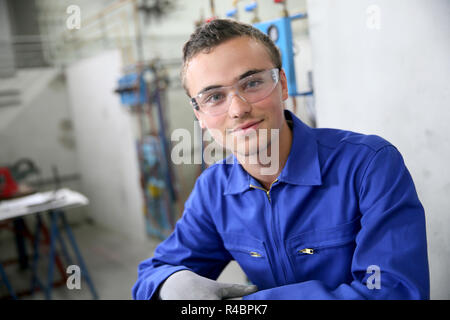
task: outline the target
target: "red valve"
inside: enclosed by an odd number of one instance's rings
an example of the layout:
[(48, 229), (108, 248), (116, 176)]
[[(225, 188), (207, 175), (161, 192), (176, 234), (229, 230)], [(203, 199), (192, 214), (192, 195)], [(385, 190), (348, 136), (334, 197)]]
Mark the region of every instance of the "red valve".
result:
[(14, 180), (10, 171), (9, 168), (5, 167), (1, 167), (0, 170), (0, 198), (8, 198), (14, 195), (18, 190), (18, 186)]
[(218, 18), (214, 16), (215, 17), (211, 17), (205, 20), (205, 23), (208, 23)]

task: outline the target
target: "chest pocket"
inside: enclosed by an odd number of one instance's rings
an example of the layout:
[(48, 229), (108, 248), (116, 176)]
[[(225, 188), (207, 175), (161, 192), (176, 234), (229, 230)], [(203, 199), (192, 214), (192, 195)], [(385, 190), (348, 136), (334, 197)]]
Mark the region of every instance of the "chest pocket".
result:
[(287, 242), (287, 246), (290, 260), (295, 273), (296, 281), (301, 282), (311, 280), (316, 280), (323, 281), (327, 286), (334, 287), (342, 283), (349, 283), (352, 279), (351, 270), (351, 266), (355, 245), (355, 239), (360, 227), (360, 223), (359, 218), (350, 222), (333, 227), (324, 229), (318, 229), (299, 234), (291, 238)]
[(225, 248), (226, 248), (237, 262), (252, 283), (258, 286), (259, 290), (261, 290), (275, 286), (271, 265), (264, 242), (248, 235), (238, 233), (228, 232), (226, 233), (221, 233)]

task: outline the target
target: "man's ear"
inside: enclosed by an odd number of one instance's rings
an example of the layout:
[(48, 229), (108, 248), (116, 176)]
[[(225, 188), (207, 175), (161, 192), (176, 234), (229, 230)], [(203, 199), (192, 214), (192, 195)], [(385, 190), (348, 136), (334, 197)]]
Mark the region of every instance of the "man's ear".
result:
[(193, 110), (196, 117), (199, 122), (200, 127), (203, 129), (205, 129), (206, 128), (204, 124), (204, 122), (201, 117), (200, 113), (196, 110), (195, 109)]
[(282, 99), (283, 101), (287, 100), (289, 96), (288, 92), (288, 88), (286, 75), (283, 68), (282, 70), (281, 68), (280, 73), (280, 81), (282, 88)]

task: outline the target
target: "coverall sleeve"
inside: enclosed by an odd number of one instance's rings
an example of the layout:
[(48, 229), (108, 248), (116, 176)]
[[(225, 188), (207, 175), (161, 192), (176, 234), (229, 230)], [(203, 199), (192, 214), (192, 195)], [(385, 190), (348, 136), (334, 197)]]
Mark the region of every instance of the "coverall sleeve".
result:
[[(352, 260), (351, 270), (353, 279), (350, 283), (343, 283), (334, 288), (327, 287), (322, 281), (314, 280), (263, 290), (247, 296), (243, 299), (389, 299), (429, 299), (429, 275), (427, 251), (426, 230), (424, 210), (418, 198), (413, 181), (404, 163), (402, 156), (394, 146), (390, 145), (380, 148), (369, 161), (363, 174), (359, 188), (359, 205), (361, 213), (361, 228), (356, 237), (356, 246)], [(367, 282), (373, 283), (373, 272), (366, 269), (372, 265), (378, 266), (380, 271), (379, 286), (367, 286)]]
[(221, 238), (217, 232), (208, 212), (208, 208), (202, 204), (201, 192), (199, 186), (198, 179), (193, 191), (185, 205), (185, 209), (181, 219), (177, 221), (173, 233), (156, 248), (154, 256), (140, 263), (138, 267), (138, 276), (137, 281), (132, 289), (132, 295), (134, 299), (144, 300), (157, 299), (156, 293), (157, 293), (160, 285), (172, 274), (177, 271), (184, 270), (190, 270), (202, 276), (216, 280), (226, 265), (232, 258), (223, 246)]

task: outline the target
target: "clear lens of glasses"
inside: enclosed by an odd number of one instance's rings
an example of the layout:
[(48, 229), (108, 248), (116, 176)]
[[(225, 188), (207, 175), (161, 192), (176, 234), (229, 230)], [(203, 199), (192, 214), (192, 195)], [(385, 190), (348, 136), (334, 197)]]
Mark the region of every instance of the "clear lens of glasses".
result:
[(227, 112), (232, 100), (233, 92), (234, 92), (245, 101), (249, 103), (255, 103), (262, 100), (271, 94), (279, 80), (279, 70), (276, 68), (259, 72), (246, 77), (240, 80), (231, 86), (215, 88), (204, 92), (192, 99), (191, 102), (194, 108), (210, 115), (219, 115)]

